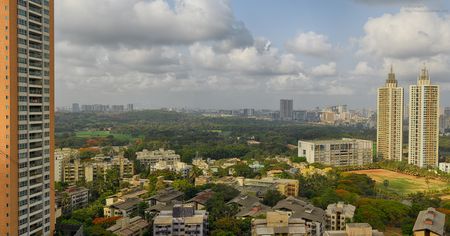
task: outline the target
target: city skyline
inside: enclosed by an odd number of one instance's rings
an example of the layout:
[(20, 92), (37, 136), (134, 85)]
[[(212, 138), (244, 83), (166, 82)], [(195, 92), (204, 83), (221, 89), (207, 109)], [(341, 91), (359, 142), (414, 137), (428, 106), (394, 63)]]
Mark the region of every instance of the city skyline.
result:
[[(347, 0), (342, 4), (322, 1), (289, 3), (285, 1), (267, 2), (226, 0), (220, 1), (154, 1), (132, 0), (125, 4), (118, 1), (110, 1), (106, 4), (96, 4), (83, 0), (64, 0), (56, 3), (57, 13), (56, 17), (61, 23), (56, 25), (57, 69), (56, 93), (58, 106), (68, 106), (72, 103), (132, 103), (144, 108), (173, 107), (225, 108), (251, 107), (258, 108), (278, 108), (278, 99), (285, 97), (293, 98), (299, 106), (307, 108), (333, 103), (348, 104), (353, 107), (376, 107), (376, 90), (383, 82), (383, 78), (392, 63), (396, 69), (399, 85), (405, 87), (414, 83), (418, 68), (425, 62), (436, 84), (441, 84), (443, 106), (448, 106), (450, 85), (447, 76), (449, 72), (449, 47), (447, 38), (449, 2), (440, 1), (399, 1), (395, 3), (381, 1)], [(150, 33), (162, 27), (172, 29), (157, 35)], [(198, 28), (195, 34), (185, 33), (188, 28)], [(341, 12), (359, 12), (341, 18)], [(83, 21), (99, 22), (94, 26)], [(202, 13), (204, 18), (196, 16), (197, 11)], [(123, 31), (117, 32), (116, 27), (121, 27)], [(406, 26), (402, 22), (414, 22)], [(129, 23), (135, 27), (125, 27)], [(253, 10), (256, 5), (259, 11)]]

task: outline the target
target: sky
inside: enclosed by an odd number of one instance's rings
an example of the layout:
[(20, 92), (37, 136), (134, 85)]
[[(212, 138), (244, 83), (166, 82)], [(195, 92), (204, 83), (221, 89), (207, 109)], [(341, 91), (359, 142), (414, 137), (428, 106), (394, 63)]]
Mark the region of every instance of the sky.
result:
[(376, 108), (376, 89), (384, 84), (391, 64), (407, 98), (408, 87), (416, 82), (419, 71), (424, 65), (429, 69), (432, 83), (440, 85), (442, 106), (450, 106), (450, 1), (443, 0), (213, 0), (55, 0), (56, 106), (69, 106), (73, 103), (88, 104), (124, 104), (133, 103), (138, 108), (159, 108), (163, 107), (225, 109), (256, 108), (278, 109), (280, 98), (294, 98), (294, 109), (302, 109), (347, 103), (352, 108)]

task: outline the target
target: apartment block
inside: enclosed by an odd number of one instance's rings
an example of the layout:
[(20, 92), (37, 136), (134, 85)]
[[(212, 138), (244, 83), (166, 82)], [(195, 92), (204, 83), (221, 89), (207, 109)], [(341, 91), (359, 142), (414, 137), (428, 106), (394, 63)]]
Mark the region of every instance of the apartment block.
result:
[(141, 236), (150, 229), (150, 224), (144, 219), (143, 219), (139, 216), (137, 216), (132, 218), (126, 217), (117, 220), (116, 224), (106, 229), (115, 235), (122, 236)]
[(267, 212), (265, 219), (252, 219), (252, 236), (274, 236), (278, 235), (293, 236), (304, 236), (309, 235), (306, 231), (305, 223), (304, 219), (293, 217), (287, 213), (283, 212)]
[(399, 87), (392, 68), (389, 74), (384, 87), (378, 89), (377, 110), (377, 158), (398, 161), (402, 161), (403, 155), (403, 121), (404, 93), (403, 88)]
[(352, 139), (345, 138), (341, 140), (327, 140), (305, 141), (298, 141), (298, 157), (306, 157), (308, 163), (320, 163), (326, 165), (339, 167), (340, 166), (360, 166), (372, 163), (373, 161), (373, 142), (368, 140)]
[(0, 154), (0, 183), (2, 187), (0, 214), (0, 235), (51, 235), (54, 230), (55, 219), (54, 174), (54, 39), (54, 13), (53, 0), (3, 0), (1, 4), (1, 18), (2, 40), (1, 47), (2, 69), (0, 73), (0, 97), (2, 106), (0, 108)]
[(423, 67), (418, 79), (417, 85), (410, 85), (410, 99), (409, 106), (410, 110), (409, 119), (409, 152), (408, 163), (414, 165), (421, 167), (438, 167), (439, 137), (439, 95), (439, 86), (431, 84), (429, 74), (427, 69)]
[(280, 119), (283, 120), (292, 120), (293, 118), (293, 100), (289, 99), (281, 99), (280, 102)]
[(338, 203), (328, 205), (326, 211), (325, 210), (327, 221), (327, 230), (334, 230), (332, 231), (339, 230), (345, 230), (346, 224), (353, 221), (353, 219), (356, 207), (352, 205), (348, 204), (344, 204), (344, 202), (338, 202)]
[(294, 196), (294, 197), (298, 196), (299, 188), (299, 181), (294, 179), (284, 179), (268, 177), (263, 178), (259, 179), (250, 179), (241, 177), (237, 177), (239, 178), (236, 178), (238, 186), (241, 187), (261, 187), (269, 189), (276, 189), (282, 194), (286, 196)]
[(208, 236), (208, 213), (204, 210), (195, 210), (194, 206), (189, 204), (181, 205), (183, 204), (178, 204), (173, 207), (173, 210), (166, 211), (162, 211), (154, 218), (153, 227), (153, 236), (164, 236), (168, 235), (177, 236), (191, 235), (196, 236)]
[(62, 212), (67, 213), (71, 212), (74, 210), (83, 208), (87, 206), (89, 201), (89, 191), (87, 188), (79, 187), (71, 187), (62, 192), (59, 192), (57, 195), (56, 200), (58, 207), (62, 208)]
[(141, 164), (147, 167), (152, 168), (159, 162), (161, 161), (165, 161), (167, 165), (174, 165), (175, 162), (179, 162), (181, 161), (181, 157), (172, 150), (165, 150), (163, 148), (154, 151), (150, 151), (146, 149), (142, 150), (144, 151), (138, 152), (136, 153), (137, 159)]

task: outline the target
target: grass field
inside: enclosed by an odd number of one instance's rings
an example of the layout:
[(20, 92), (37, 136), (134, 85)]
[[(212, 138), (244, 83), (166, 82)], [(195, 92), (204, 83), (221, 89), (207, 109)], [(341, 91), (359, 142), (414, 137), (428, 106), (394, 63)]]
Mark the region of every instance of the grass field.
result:
[(112, 133), (109, 131), (78, 131), (77, 133), (76, 131), (76, 136), (82, 138), (89, 138), (102, 137), (106, 137), (113, 134), (114, 138), (122, 140), (128, 140), (132, 139), (132, 137), (128, 135), (122, 134), (118, 134)]
[(349, 173), (365, 174), (375, 180), (378, 187), (381, 188), (385, 188), (383, 185), (384, 180), (388, 180), (389, 184), (387, 190), (401, 194), (406, 194), (431, 190), (439, 190), (447, 188), (450, 186), (450, 184), (440, 180), (430, 179), (428, 185), (425, 178), (412, 176), (391, 171), (382, 169), (375, 169), (373, 170), (368, 170), (352, 171)]

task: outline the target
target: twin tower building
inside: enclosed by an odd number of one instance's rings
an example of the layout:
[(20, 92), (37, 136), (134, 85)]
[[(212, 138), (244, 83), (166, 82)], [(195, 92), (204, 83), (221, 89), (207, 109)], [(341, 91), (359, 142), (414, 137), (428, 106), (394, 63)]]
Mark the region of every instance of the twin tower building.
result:
[[(439, 132), (439, 118), (440, 114), (439, 95), (439, 86), (431, 84), (428, 69), (424, 68), (421, 71), (416, 85), (410, 85), (409, 104), (409, 128), (408, 163), (414, 165), (425, 168), (430, 167), (434, 168), (438, 166)], [(385, 85), (385, 86), (378, 89), (377, 116), (377, 157), (383, 159), (397, 161), (403, 161), (405, 157), (403, 155), (403, 134), (404, 110), (404, 89), (398, 86), (392, 67)]]

